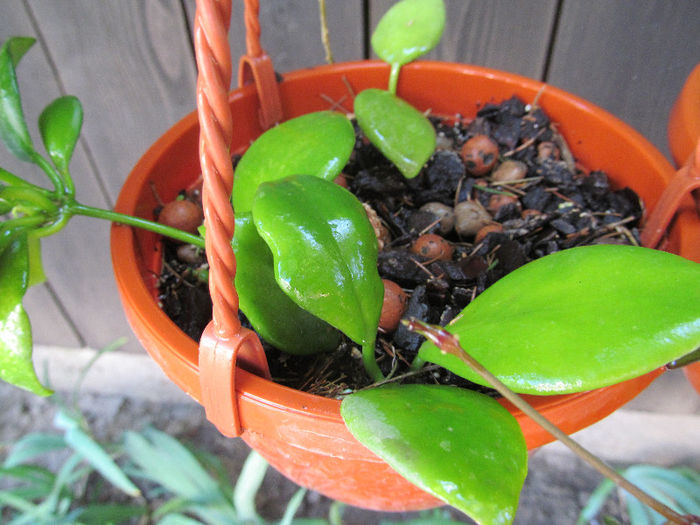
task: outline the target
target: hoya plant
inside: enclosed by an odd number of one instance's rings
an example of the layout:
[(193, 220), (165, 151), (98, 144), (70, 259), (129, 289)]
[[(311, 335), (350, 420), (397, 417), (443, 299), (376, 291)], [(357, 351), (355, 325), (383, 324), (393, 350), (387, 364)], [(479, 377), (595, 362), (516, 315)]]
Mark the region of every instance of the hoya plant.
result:
[[(387, 384), (374, 350), (385, 289), (377, 269), (378, 248), (375, 233), (363, 205), (352, 193), (334, 182), (352, 154), (355, 141), (354, 125), (345, 115), (326, 110), (289, 120), (264, 133), (250, 146), (236, 166), (232, 200), (237, 221), (232, 245), (237, 256), (236, 284), (241, 309), (261, 337), (290, 354), (320, 353), (337, 347), (342, 333), (361, 348), (364, 367), (376, 386), (345, 396), (340, 411), (351, 433), (411, 482), (482, 523), (512, 523), (527, 470), (527, 452), (520, 426), (510, 413), (491, 397), (455, 387)], [(492, 385), (494, 377), (477, 374), (464, 356), (471, 355), (509, 391), (544, 395), (577, 392), (612, 384), (653, 370), (700, 347), (700, 265), (671, 254), (628, 246), (600, 246), (570, 249), (527, 264), (491, 286), (444, 329), (450, 338), (428, 338), (414, 360), (413, 369), (432, 361), (473, 382)], [(60, 229), (72, 215), (83, 214), (147, 228), (202, 247), (202, 238), (145, 221), (78, 204), (67, 167), (83, 118), (77, 98), (62, 98), (48, 106), (38, 121), (49, 161), (36, 152), (23, 119), (14, 68), (31, 43), (28, 39), (11, 39), (0, 50), (0, 130), (4, 142), (19, 157), (39, 165), (50, 179), (53, 189), (43, 189), (5, 171), (0, 172), (0, 213), (5, 214), (0, 231), (0, 377), (40, 393), (47, 393), (37, 379), (31, 364), (31, 333), (21, 301), (27, 287), (41, 279), (37, 240)], [(435, 46), (445, 25), (443, 0), (401, 0), (388, 11), (371, 38), (375, 53), (391, 65), (387, 90), (369, 89), (359, 93), (354, 100), (354, 117), (364, 136), (407, 178), (415, 178), (436, 149), (436, 135), (428, 118), (397, 95), (401, 67)], [(446, 342), (460, 341), (467, 351), (457, 351)], [(430, 328), (417, 327), (430, 336)]]
[(28, 37), (15, 37), (7, 40), (0, 48), (0, 139), (17, 158), (40, 167), (48, 179), (48, 188), (30, 182), (0, 167), (0, 280), (0, 379), (42, 395), (52, 394), (38, 379), (32, 363), (32, 336), (30, 322), (21, 302), (28, 288), (44, 281), (40, 249), (41, 238), (60, 232), (74, 215), (82, 215), (140, 227), (204, 248), (203, 238), (171, 226), (81, 204), (76, 197), (76, 190), (69, 168), (70, 161), (82, 127), (83, 111), (79, 100), (73, 96), (60, 97), (49, 103), (39, 116), (38, 126), (47, 156), (42, 155), (33, 144), (23, 112), (16, 74), (16, 66), (36, 40)]
[[(383, 286), (377, 270), (377, 240), (364, 208), (350, 192), (334, 182), (351, 154), (354, 137), (352, 127), (343, 114), (322, 112), (291, 119), (264, 134), (247, 150), (237, 165), (232, 197), (237, 219), (233, 245), (239, 259), (236, 280), (241, 309), (261, 336), (289, 353), (314, 353), (337, 347), (337, 329), (361, 347), (366, 372), (379, 385), (344, 397), (340, 413), (355, 437), (413, 483), (482, 523), (511, 523), (527, 470), (527, 451), (519, 424), (501, 404), (485, 395), (449, 386), (381, 384), (386, 380), (376, 361), (375, 342), (383, 298)], [(543, 395), (564, 394), (590, 390), (642, 375), (686, 354), (700, 345), (700, 264), (663, 252), (631, 246), (595, 246), (570, 249), (539, 259), (506, 276), (482, 294), (445, 328), (484, 368), (492, 372), (509, 392)], [(404, 0), (388, 10), (371, 39), (375, 53), (392, 65), (388, 90), (370, 89), (360, 92), (354, 100), (354, 116), (362, 132), (407, 179), (416, 176), (435, 150), (435, 132), (427, 117), (396, 95), (400, 67), (434, 47), (444, 27), (444, 7), (441, 1)], [(426, 340), (415, 359), (414, 368), (433, 362), (472, 382), (493, 386), (470, 366), (459, 352), (447, 352), (444, 345)]]

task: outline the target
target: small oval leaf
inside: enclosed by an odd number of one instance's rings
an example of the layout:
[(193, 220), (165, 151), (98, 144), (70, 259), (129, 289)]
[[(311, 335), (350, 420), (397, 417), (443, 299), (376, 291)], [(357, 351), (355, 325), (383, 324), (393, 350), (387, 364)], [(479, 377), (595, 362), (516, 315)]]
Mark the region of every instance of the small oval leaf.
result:
[(32, 335), (30, 322), (21, 302), (27, 289), (29, 276), (29, 252), (26, 233), (20, 233), (11, 237), (7, 235), (0, 236), (0, 379), (42, 396), (53, 394), (41, 384), (34, 369), (32, 361)]
[(238, 213), (236, 219), (233, 247), (236, 257), (236, 270), (235, 283), (239, 298), (241, 309), (256, 331), (267, 341), (284, 351), (292, 354), (303, 355), (334, 349), (340, 342), (340, 333), (325, 322), (307, 312), (291, 300), (280, 288), (275, 279), (272, 254), (268, 246), (258, 233), (250, 213), (246, 214)]
[(403, 0), (393, 5), (381, 19), (374, 32), (371, 39), (372, 48), (379, 57), (390, 64), (404, 65), (425, 54), (434, 48), (439, 41), (444, 29), (446, 14), (443, 0)]
[(43, 142), (46, 149), (55, 165), (61, 173), (66, 173), (77, 141), (80, 134), (83, 118), (83, 110), (80, 102), (75, 96), (64, 96), (56, 99), (45, 108), (39, 117), (39, 127)]
[(328, 180), (334, 179), (346, 164), (354, 147), (355, 141), (354, 128), (346, 116), (336, 112), (325, 111), (308, 114), (289, 120), (267, 131), (256, 140), (245, 153), (236, 167), (233, 190), (233, 205), (237, 213), (251, 211), (256, 190), (261, 183), (281, 179), (291, 175), (305, 174), (312, 175)]
[(373, 229), (361, 204), (351, 193), (338, 185), (313, 176), (299, 175), (260, 186), (253, 205), (253, 216), (258, 231), (270, 248), (274, 259), (276, 281), (284, 292), (298, 305), (342, 331), (356, 343), (369, 344), (375, 339), (383, 298), (383, 285), (377, 270), (377, 242)]
[(527, 450), (522, 432), (517, 422), (509, 412), (495, 400), (475, 392), (453, 387), (430, 385), (388, 385), (381, 387), (357, 392), (346, 397), (341, 404), (341, 415), (351, 433), (364, 445), (384, 460), (399, 473), (417, 486), (467, 514), (478, 522), (494, 524), (511, 523), (516, 513), (519, 496), (527, 471)]
[(355, 97), (354, 109), (359, 126), (368, 138), (389, 160), (395, 164), (405, 177), (412, 178), (416, 176), (434, 152), (436, 145), (436, 136), (434, 128), (425, 115), (406, 102), (387, 91), (376, 89), (366, 89)]
[[(480, 295), (446, 329), (459, 337), (461, 344), (474, 358), (516, 392), (543, 395), (584, 391), (613, 384), (645, 374), (700, 346), (700, 264), (663, 252), (640, 247), (602, 245), (573, 248), (556, 253), (531, 262), (502, 278)], [(420, 358), (439, 364), (472, 381), (484, 384), (482, 379), (456, 357), (442, 354), (435, 345), (425, 342), (419, 352)]]

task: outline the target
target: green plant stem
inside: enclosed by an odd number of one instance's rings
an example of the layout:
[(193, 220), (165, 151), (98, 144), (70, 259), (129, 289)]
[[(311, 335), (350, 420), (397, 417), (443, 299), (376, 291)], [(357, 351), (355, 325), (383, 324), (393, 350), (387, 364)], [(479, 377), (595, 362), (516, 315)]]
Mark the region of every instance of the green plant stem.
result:
[(383, 381), (385, 378), (384, 374), (380, 370), (375, 357), (375, 342), (374, 340), (369, 344), (364, 344), (362, 347), (362, 356), (365, 369), (374, 382), (378, 382)]
[(440, 327), (426, 324), (421, 321), (412, 320), (405, 323), (408, 328), (423, 335), (439, 347), (441, 351), (457, 357), (467, 364), (505, 398), (539, 425), (603, 475), (634, 496), (639, 500), (672, 522), (681, 525), (693, 525), (691, 521), (629, 482), (618, 472), (575, 441), (504, 384), (464, 350), (456, 337)]
[(417, 354), (416, 355), (411, 363), (410, 368), (411, 372), (416, 372), (418, 371), (424, 366), (426, 362)]
[(398, 79), (401, 67), (401, 64), (391, 64), (390, 76), (389, 80), (388, 91), (395, 95), (397, 91)]
[(69, 206), (69, 212), (73, 215), (80, 215), (102, 219), (121, 224), (136, 227), (162, 235), (181, 241), (185, 243), (192, 244), (202, 249), (205, 249), (204, 239), (198, 236), (142, 218), (130, 216), (109, 210), (100, 209), (80, 204), (76, 202)]
[(42, 190), (47, 193), (49, 193), (48, 190), (45, 190), (26, 181), (1, 168), (0, 169), (0, 183), (6, 184), (10, 186), (18, 186), (28, 188), (37, 188)]
[(43, 216), (35, 215), (37, 216), (24, 216), (4, 221), (0, 225), (0, 232), (12, 230), (31, 229), (38, 227), (46, 220)]
[(35, 151), (31, 157), (32, 162), (41, 168), (46, 174), (51, 181), (58, 195), (62, 195), (66, 194), (73, 195), (73, 193), (67, 193), (63, 178), (62, 177), (47, 160), (36, 152)]
[(4, 198), (9, 201), (30, 203), (33, 207), (45, 212), (49, 215), (54, 214), (58, 212), (58, 207), (41, 188), (29, 186), (15, 186), (11, 186), (0, 188), (0, 198)]

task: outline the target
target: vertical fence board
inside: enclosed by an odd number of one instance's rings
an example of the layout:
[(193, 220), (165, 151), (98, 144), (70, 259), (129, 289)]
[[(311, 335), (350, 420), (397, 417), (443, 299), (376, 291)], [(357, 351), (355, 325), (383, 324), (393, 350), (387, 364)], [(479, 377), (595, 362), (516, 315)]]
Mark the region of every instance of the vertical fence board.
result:
[[(194, 106), (194, 65), (185, 29), (184, 17), (179, 2), (92, 2), (88, 0), (71, 0), (62, 2), (26, 2), (27, 10), (48, 53), (48, 63), (32, 81), (41, 89), (42, 101), (31, 104), (28, 113), (37, 114), (47, 101), (63, 92), (78, 95), (86, 109), (83, 135), (72, 164), (79, 199), (87, 204), (103, 207), (110, 207), (122, 182), (137, 159), (163, 131)], [(109, 223), (75, 217), (64, 231), (43, 243), (49, 282), (62, 302), (62, 306), (89, 346), (100, 347), (130, 332), (122, 312), (112, 275), (109, 253)], [(51, 330), (37, 330), (37, 341), (53, 343)], [(50, 64), (55, 65), (56, 78), (52, 77)], [(15, 26), (6, 30), (16, 32)]]
[[(557, 3), (553, 0), (446, 0), (447, 17), (444, 35), (438, 47), (426, 57), (431, 59), (469, 63), (503, 70), (539, 79), (543, 73)], [(382, 14), (394, 4), (394, 0), (371, 0), (370, 25), (373, 30)]]
[(103, 179), (111, 200), (115, 200), (122, 183), (135, 163), (150, 145), (168, 128), (195, 107), (195, 67), (180, 3), (167, 0), (121, 0), (117, 2), (96, 2), (89, 0), (64, 0), (60, 2), (30, 1), (29, 5), (47, 42), (61, 81), (67, 91), (80, 97), (85, 107), (84, 136), (97, 164), (97, 173)]
[[(18, 68), (18, 80), (22, 94), (22, 99), (33, 142), (37, 145), (41, 144), (41, 140), (34, 124), (39, 113), (46, 103), (58, 94), (51, 70), (41, 47), (37, 43), (21, 61)], [(51, 294), (46, 285), (38, 285), (29, 290), (24, 300), (24, 305), (30, 316), (35, 338), (38, 343), (48, 343), (65, 346), (78, 346), (81, 342), (80, 335), (75, 332)], [(0, 6), (0, 42), (4, 42), (9, 36), (34, 35), (34, 30), (28, 14), (22, 5), (14, 4), (10, 7), (7, 3)], [(11, 172), (22, 175), (36, 183), (43, 183), (45, 179), (42, 171), (30, 164), (15, 159), (4, 147), (0, 145), (0, 166)]]
[(696, 0), (590, 0), (585, 2), (566, 0), (563, 6), (562, 17), (555, 45), (548, 81), (585, 98), (606, 109), (634, 127), (649, 139), (663, 152), (667, 153), (666, 126), (670, 109), (687, 75), (700, 59), (700, 3)]

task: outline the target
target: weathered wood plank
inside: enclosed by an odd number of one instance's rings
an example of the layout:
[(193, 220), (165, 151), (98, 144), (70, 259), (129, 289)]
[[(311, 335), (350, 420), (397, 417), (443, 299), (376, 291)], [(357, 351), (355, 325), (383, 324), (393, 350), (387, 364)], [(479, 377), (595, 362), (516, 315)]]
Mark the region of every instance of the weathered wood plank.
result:
[(634, 127), (649, 139), (663, 152), (667, 153), (666, 125), (670, 109), (687, 75), (700, 59), (700, 3), (696, 0), (678, 0), (671, 2), (663, 0), (590, 0), (586, 2), (566, 0), (563, 5), (562, 17), (554, 49), (548, 82), (579, 95), (608, 110)]
[[(325, 56), (321, 38), (318, 0), (261, 0), (260, 5), (261, 45), (272, 58), (276, 71), (283, 72), (309, 67), (325, 63)], [(362, 59), (363, 29), (362, 0), (329, 0), (327, 4), (327, 15), (332, 51), (336, 62)], [(235, 64), (246, 51), (243, 0), (234, 0), (229, 38), (232, 57)], [(185, 4), (192, 26), (194, 22), (195, 0), (187, 0)]]
[(30, 1), (29, 6), (49, 47), (52, 59), (56, 65), (60, 81), (67, 91), (80, 96), (85, 108), (84, 136), (89, 150), (96, 163), (96, 172), (103, 181), (111, 200), (115, 200), (124, 179), (145, 150), (169, 127), (195, 107), (195, 66), (186, 34), (186, 26), (180, 3), (167, 0), (122, 0), (118, 2), (96, 2), (89, 0), (69, 0), (58, 2)]
[[(56, 344), (63, 346), (78, 346), (81, 342), (80, 336), (72, 327), (70, 323), (64, 316), (60, 307), (49, 292), (45, 284), (31, 288), (23, 301), (30, 316), (36, 342)], [(39, 46), (36, 46), (24, 57), (18, 68), (19, 82), (27, 118), (30, 123), (36, 122), (38, 114), (51, 97), (58, 94), (47, 60)], [(12, 8), (6, 3), (0, 6), (0, 42), (4, 42), (9, 37), (15, 35), (31, 35), (35, 33), (27, 12), (21, 4), (13, 4)], [(0, 166), (12, 172), (28, 176), (34, 183), (43, 183), (45, 179), (43, 172), (34, 166), (17, 160), (2, 146), (0, 146)], [(30, 124), (34, 144), (41, 145), (41, 140), (34, 126)], [(37, 82), (39, 78), (47, 81)]]
[[(50, 2), (27, 2), (28, 16), (37, 27), (33, 32), (42, 36), (48, 53), (40, 73), (32, 78), (37, 87), (43, 88), (43, 100), (29, 109), (36, 115), (46, 102), (63, 91), (79, 95), (85, 107), (84, 137), (76, 150), (73, 168), (79, 199), (90, 204), (109, 208), (122, 181), (136, 160), (161, 132), (194, 107), (194, 65), (185, 33), (184, 17), (180, 5), (170, 2), (138, 2), (98, 3), (82, 0), (73, 0), (59, 4)], [(108, 225), (92, 220), (74, 219), (63, 233), (44, 242), (47, 275), (65, 310), (79, 330), (81, 338), (91, 346), (100, 347), (130, 332), (122, 313), (111, 274)], [(57, 78), (53, 80), (50, 64), (56, 65)], [(5, 4), (2, 8), (13, 12), (20, 4), (9, 7)], [(16, 27), (8, 27), (8, 31), (17, 32)]]
[[(475, 64), (520, 74), (533, 78), (540, 79), (543, 72), (556, 10), (556, 2), (552, 0), (491, 0), (487, 2), (482, 0), (446, 0), (447, 17), (444, 35), (438, 47), (426, 57), (432, 59)], [(393, 4), (395, 0), (371, 0), (370, 25), (373, 30), (380, 17)]]

